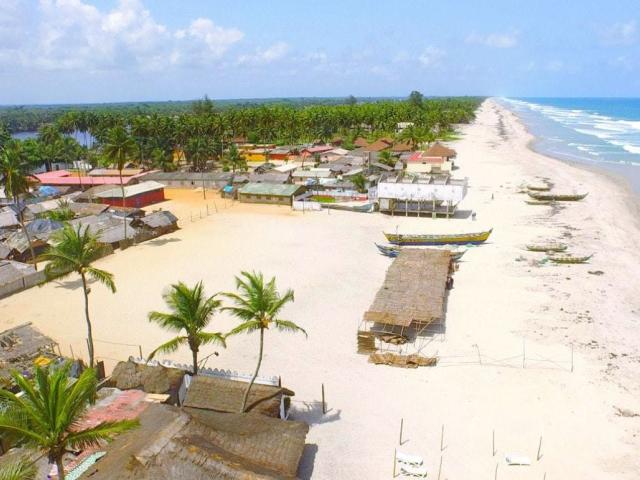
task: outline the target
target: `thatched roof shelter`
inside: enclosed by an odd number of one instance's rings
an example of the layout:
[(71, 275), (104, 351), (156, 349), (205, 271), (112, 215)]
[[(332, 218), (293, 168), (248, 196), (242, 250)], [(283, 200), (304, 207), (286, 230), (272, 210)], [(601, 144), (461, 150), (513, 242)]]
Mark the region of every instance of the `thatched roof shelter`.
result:
[(447, 147), (446, 147), (438, 142), (435, 142), (428, 150), (423, 153), (423, 156), (428, 157), (440, 157), (449, 158), (456, 157), (456, 151)]
[[(183, 406), (198, 409), (229, 413), (236, 413), (240, 411), (243, 399), (248, 383), (230, 379), (200, 375), (192, 378), (184, 401)], [(295, 392), (281, 387), (256, 383), (252, 386), (247, 403), (248, 410), (254, 412), (276, 418), (280, 417), (280, 407), (283, 396), (293, 396)]]
[(96, 480), (110, 480), (116, 478), (122, 480), (153, 480), (161, 478), (206, 479), (235, 479), (252, 480), (295, 479), (299, 462), (303, 452), (308, 426), (304, 423), (279, 420), (256, 414), (230, 414), (189, 409), (185, 410), (162, 404), (151, 404), (139, 415), (140, 427), (117, 437), (114, 442), (105, 448), (107, 454), (81, 477)]
[(443, 318), (446, 290), (446, 282), (450, 273), (451, 257), (449, 250), (403, 248), (398, 256), (388, 269), (384, 283), (377, 293), (371, 306), (364, 314), (364, 320), (393, 326), (408, 327), (413, 323), (426, 325)]

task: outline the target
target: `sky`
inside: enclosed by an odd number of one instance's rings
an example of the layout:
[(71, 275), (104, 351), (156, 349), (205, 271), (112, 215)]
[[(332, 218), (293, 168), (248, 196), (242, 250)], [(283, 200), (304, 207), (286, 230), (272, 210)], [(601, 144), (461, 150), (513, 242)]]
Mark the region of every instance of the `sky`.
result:
[(552, 96), (603, 96), (640, 97), (640, 0), (369, 0), (0, 0), (0, 104), (13, 104), (183, 100), (199, 98), (206, 94), (212, 98), (246, 98), (318, 96), (406, 96), (413, 89), (428, 95), (477, 95), (533, 97)]

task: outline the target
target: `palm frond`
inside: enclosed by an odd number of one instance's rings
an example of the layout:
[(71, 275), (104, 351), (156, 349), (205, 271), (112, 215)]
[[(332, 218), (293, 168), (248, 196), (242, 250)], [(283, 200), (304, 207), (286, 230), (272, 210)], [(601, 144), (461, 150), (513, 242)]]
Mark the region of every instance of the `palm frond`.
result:
[(105, 285), (114, 293), (116, 292), (116, 287), (113, 274), (104, 270), (98, 269), (94, 267), (89, 267), (85, 269), (89, 276), (95, 280)]
[(19, 458), (21, 459), (4, 464), (0, 469), (0, 480), (35, 480), (38, 470), (32, 461), (26, 458)]
[(196, 337), (201, 345), (213, 344), (217, 344), (222, 346), (226, 348), (226, 344), (225, 337), (222, 333), (218, 332), (214, 333), (204, 332), (198, 332)]
[(304, 329), (293, 322), (284, 320), (274, 320), (274, 323), (277, 329), (281, 331), (292, 332), (294, 333), (299, 332), (303, 333), (307, 338), (308, 336), (307, 332)]
[(226, 336), (231, 336), (236, 335), (242, 333), (249, 333), (260, 330), (262, 325), (260, 321), (256, 320), (252, 320), (243, 323), (232, 329)]
[(179, 347), (188, 343), (188, 338), (184, 336), (180, 336), (172, 339), (159, 346), (148, 355), (149, 360), (154, 358), (157, 353), (169, 354), (177, 351)]
[(96, 446), (103, 442), (107, 442), (112, 440), (114, 436), (132, 429), (140, 425), (138, 420), (122, 420), (113, 422), (104, 422), (94, 427), (78, 432), (71, 432), (66, 438), (66, 442), (67, 446), (76, 449), (84, 449), (92, 446)]

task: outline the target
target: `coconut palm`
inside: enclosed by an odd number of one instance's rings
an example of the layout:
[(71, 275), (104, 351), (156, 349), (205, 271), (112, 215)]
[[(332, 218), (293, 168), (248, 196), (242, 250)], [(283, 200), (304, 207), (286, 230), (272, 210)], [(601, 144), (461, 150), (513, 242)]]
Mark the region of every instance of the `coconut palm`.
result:
[(37, 469), (33, 462), (24, 457), (8, 463), (0, 467), (0, 480), (35, 480), (37, 473)]
[(259, 353), (257, 367), (244, 395), (241, 412), (245, 412), (250, 391), (258, 375), (263, 357), (264, 337), (265, 331), (273, 326), (276, 330), (284, 332), (301, 332), (307, 337), (306, 331), (291, 321), (284, 320), (279, 317), (280, 312), (287, 303), (294, 301), (294, 292), (290, 288), (281, 296), (276, 288), (275, 277), (266, 283), (262, 273), (250, 272), (243, 271), (236, 279), (236, 287), (237, 293), (224, 293), (223, 295), (234, 302), (235, 306), (222, 308), (243, 322), (229, 332), (228, 336), (244, 333), (260, 332)]
[[(125, 207), (125, 194), (122, 176), (122, 172), (126, 165), (127, 161), (134, 157), (137, 151), (137, 146), (135, 141), (122, 126), (116, 126), (108, 131), (106, 142), (103, 146), (103, 153), (109, 161), (116, 165), (119, 172), (119, 176), (122, 198), (122, 207)], [(127, 238), (127, 221), (126, 216), (123, 216), (124, 226), (124, 233), (125, 241)]]
[(86, 412), (88, 407), (96, 399), (97, 379), (94, 369), (86, 369), (75, 382), (70, 381), (69, 375), (71, 364), (67, 363), (57, 368), (44, 368), (36, 367), (34, 380), (31, 380), (16, 372), (12, 373), (13, 380), (22, 392), (21, 397), (5, 389), (0, 390), (0, 399), (5, 407), (0, 414), (0, 431), (17, 440), (26, 446), (35, 448), (47, 454), (50, 463), (55, 464), (58, 470), (58, 478), (64, 480), (65, 476), (63, 462), (64, 455), (71, 449), (84, 449), (88, 447), (100, 445), (102, 441), (109, 441), (116, 435), (137, 426), (138, 422), (134, 420), (126, 420), (114, 422), (103, 422), (87, 429), (81, 429), (78, 422)]
[(98, 241), (97, 237), (89, 231), (89, 225), (83, 228), (80, 224), (75, 228), (68, 224), (56, 232), (52, 235), (53, 244), (43, 256), (43, 259), (49, 262), (44, 269), (48, 279), (62, 278), (75, 272), (81, 277), (84, 296), (85, 316), (87, 327), (89, 355), (89, 366), (94, 367), (94, 348), (91, 321), (89, 311), (89, 294), (91, 290), (88, 285), (89, 279), (102, 283), (114, 293), (116, 292), (113, 273), (93, 267), (92, 263), (103, 255), (105, 249)]
[(0, 184), (4, 188), (6, 196), (12, 198), (16, 209), (19, 223), (28, 243), (31, 257), (35, 268), (37, 271), (37, 263), (35, 254), (29, 233), (24, 222), (23, 210), (20, 204), (20, 198), (28, 194), (30, 189), (31, 182), (28, 173), (28, 165), (25, 159), (19, 143), (15, 142), (10, 142), (4, 146), (0, 154)]
[(153, 311), (148, 314), (149, 321), (157, 323), (164, 329), (178, 333), (184, 330), (186, 334), (177, 336), (156, 348), (147, 358), (151, 359), (158, 353), (174, 353), (181, 345), (188, 345), (192, 352), (193, 364), (193, 374), (198, 375), (198, 353), (201, 346), (209, 344), (216, 344), (226, 347), (224, 335), (219, 332), (211, 333), (203, 331), (210, 322), (213, 315), (220, 306), (221, 302), (213, 295), (208, 297), (205, 295), (203, 283), (199, 281), (192, 289), (182, 282), (171, 285), (170, 290), (163, 295), (165, 301), (171, 312), (167, 313)]

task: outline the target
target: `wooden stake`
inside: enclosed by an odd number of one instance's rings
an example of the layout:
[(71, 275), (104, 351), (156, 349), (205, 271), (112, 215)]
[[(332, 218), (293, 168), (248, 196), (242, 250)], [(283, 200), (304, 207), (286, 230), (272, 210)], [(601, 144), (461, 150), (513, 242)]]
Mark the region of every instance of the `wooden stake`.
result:
[(492, 456), (495, 456), (496, 452), (495, 447), (495, 428), (492, 432)]
[(441, 453), (444, 449), (444, 439), (443, 441), (444, 435), (444, 429), (445, 427), (443, 423), (441, 431)]
[(541, 458), (541, 452), (542, 440), (542, 436), (540, 436), (539, 445), (537, 455), (537, 460), (538, 462)]
[(573, 374), (574, 368), (574, 345), (572, 342), (571, 347), (571, 371)]
[(75, 361), (75, 357), (73, 349), (71, 343), (70, 345), (70, 350), (73, 361), (74, 359)]
[(497, 463), (495, 468), (494, 479), (495, 480), (497, 480), (498, 476), (497, 478), (498, 472), (498, 468), (499, 464)]
[(443, 459), (442, 455), (441, 455), (439, 467), (438, 474), (438, 480), (440, 480), (441, 472), (442, 463)]
[(326, 409), (325, 396), (325, 392), (324, 385), (322, 382), (322, 408), (323, 414), (326, 414)]
[(393, 478), (397, 477), (396, 476), (396, 472), (397, 454), (397, 449), (394, 449), (394, 453), (393, 468)]
[(401, 418), (400, 430), (399, 439), (399, 444), (402, 445), (403, 441), (403, 418)]
[(138, 345), (139, 349), (140, 358), (142, 359), (145, 357), (143, 357), (141, 345)]

